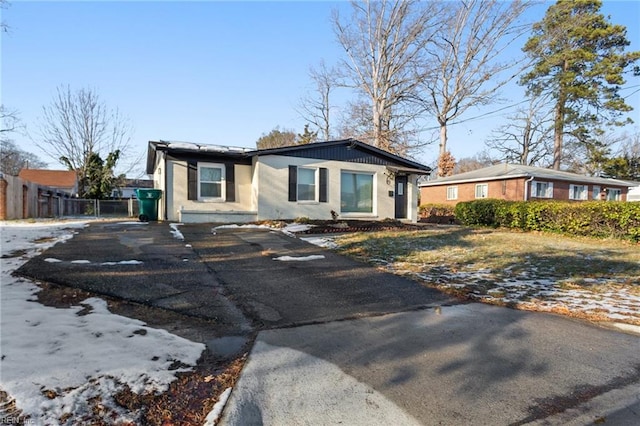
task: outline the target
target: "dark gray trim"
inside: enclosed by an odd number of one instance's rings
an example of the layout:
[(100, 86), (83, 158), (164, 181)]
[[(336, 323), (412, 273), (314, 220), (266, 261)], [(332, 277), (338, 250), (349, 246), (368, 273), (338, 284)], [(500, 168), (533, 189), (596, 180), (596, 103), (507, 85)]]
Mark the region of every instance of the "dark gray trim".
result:
[(319, 202), (328, 202), (328, 172), (327, 168), (319, 168)]
[(235, 202), (235, 167), (234, 163), (227, 162), (225, 165), (225, 172), (226, 192), (226, 196), (225, 201), (230, 202)]
[(297, 167), (292, 165), (289, 166), (288, 187), (288, 201), (297, 201)]
[(197, 168), (197, 161), (193, 160), (187, 161), (187, 170), (188, 192), (188, 200), (198, 200), (198, 193), (197, 184), (198, 180), (197, 173), (198, 173)]

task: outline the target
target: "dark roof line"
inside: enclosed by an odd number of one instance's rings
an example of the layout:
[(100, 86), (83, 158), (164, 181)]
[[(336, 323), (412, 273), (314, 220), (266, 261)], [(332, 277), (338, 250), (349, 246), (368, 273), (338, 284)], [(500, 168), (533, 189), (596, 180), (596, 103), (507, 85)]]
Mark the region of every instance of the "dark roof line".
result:
[[(197, 144), (188, 142), (174, 141), (150, 141), (149, 146), (155, 151), (174, 151), (208, 153), (216, 153), (224, 156), (245, 158), (263, 155), (272, 155), (283, 154), (316, 148), (320, 145), (327, 146), (336, 146), (349, 144), (349, 148), (357, 148), (371, 153), (374, 155), (390, 159), (398, 163), (403, 164), (409, 167), (430, 172), (431, 168), (411, 160), (399, 156), (355, 139), (350, 138), (330, 141), (315, 142), (307, 144), (289, 146), (274, 148), (252, 150), (247, 148), (212, 145)], [(154, 166), (148, 162), (147, 167), (147, 173), (151, 173), (149, 168)]]

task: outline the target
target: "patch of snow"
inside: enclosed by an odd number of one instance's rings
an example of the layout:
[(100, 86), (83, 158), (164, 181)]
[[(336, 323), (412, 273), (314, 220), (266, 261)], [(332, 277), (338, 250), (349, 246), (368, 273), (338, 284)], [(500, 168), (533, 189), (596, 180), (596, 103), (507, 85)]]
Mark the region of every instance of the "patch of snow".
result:
[(171, 142), (166, 145), (170, 149), (176, 149), (195, 150), (193, 151), (199, 150), (199, 146), (198, 145), (194, 143), (184, 142)]
[(310, 255), (308, 256), (302, 256), (298, 257), (292, 256), (281, 256), (274, 258), (273, 259), (273, 260), (280, 261), (308, 261), (324, 259), (326, 257), (323, 255)]
[(215, 233), (216, 230), (225, 229), (262, 229), (271, 230), (272, 228), (266, 225), (246, 224), (241, 225), (235, 224), (229, 224), (225, 225), (215, 226), (212, 230)]
[(54, 258), (45, 258), (44, 261), (50, 263), (57, 263), (62, 262), (62, 260)]
[(314, 245), (325, 248), (334, 249), (338, 247), (338, 245), (333, 237), (327, 237), (314, 236), (310, 237), (300, 237), (300, 239)]
[(144, 262), (137, 260), (123, 260), (125, 261), (121, 261), (117, 262), (117, 264), (124, 265), (136, 265), (141, 264)]
[(184, 235), (179, 231), (178, 226), (182, 226), (184, 224), (182, 223), (171, 223), (170, 225), (171, 231), (170, 231), (175, 238), (179, 240), (184, 241)]
[(222, 393), (218, 401), (214, 405), (213, 409), (209, 412), (205, 419), (205, 422), (203, 426), (215, 426), (220, 417), (229, 397), (233, 388), (229, 387)]
[[(147, 327), (143, 322), (110, 313), (103, 299), (90, 298), (68, 309), (53, 308), (37, 303), (36, 293), (41, 289), (31, 281), (11, 275), (13, 271), (48, 247), (72, 237), (71, 227), (85, 226), (85, 223), (50, 222), (1, 225), (2, 247), (0, 290), (1, 329), (0, 342), (2, 375), (0, 387), (15, 400), (17, 407), (36, 424), (58, 424), (61, 416), (68, 415), (76, 422), (91, 410), (90, 398), (99, 397), (103, 405), (110, 408), (119, 417), (111, 419), (114, 423), (137, 423), (136, 413), (124, 413), (113, 400), (113, 396), (126, 385), (136, 392), (162, 392), (176, 377), (176, 372), (189, 370), (190, 367), (171, 370), (177, 361), (186, 366), (194, 366), (205, 347), (164, 331)], [(10, 253), (25, 252), (15, 257)]]
[(218, 152), (239, 153), (243, 153), (250, 152), (253, 150), (249, 148), (237, 147), (228, 146), (210, 145), (200, 145), (199, 147), (200, 151), (213, 152)]
[(279, 230), (289, 236), (295, 237), (295, 233), (300, 232), (304, 232), (313, 228), (314, 226), (315, 225), (305, 224), (291, 223)]
[(80, 260), (73, 260), (69, 263), (76, 264), (88, 264), (92, 263), (88, 260), (82, 259)]
[(119, 222), (116, 224), (121, 225), (148, 225), (148, 222), (132, 221), (126, 221), (124, 222)]

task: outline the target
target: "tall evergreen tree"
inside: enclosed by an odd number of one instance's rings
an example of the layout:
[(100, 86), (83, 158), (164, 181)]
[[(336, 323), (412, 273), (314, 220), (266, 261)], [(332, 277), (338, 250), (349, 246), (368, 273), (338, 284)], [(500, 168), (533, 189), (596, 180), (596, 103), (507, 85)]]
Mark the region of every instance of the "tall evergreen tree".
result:
[(533, 34), (522, 49), (533, 61), (532, 69), (521, 78), (521, 84), (526, 85), (532, 95), (550, 93), (554, 100), (554, 153), (553, 168), (559, 170), (562, 159), (563, 137), (567, 133), (578, 143), (587, 142), (601, 132), (604, 125), (623, 125), (632, 121), (624, 115), (632, 109), (617, 92), (625, 84), (624, 73), (640, 56), (640, 52), (625, 52), (625, 48), (630, 44), (626, 37), (626, 30), (624, 26), (611, 24), (605, 16), (600, 13), (601, 0), (559, 0), (547, 10), (543, 20), (533, 25)]

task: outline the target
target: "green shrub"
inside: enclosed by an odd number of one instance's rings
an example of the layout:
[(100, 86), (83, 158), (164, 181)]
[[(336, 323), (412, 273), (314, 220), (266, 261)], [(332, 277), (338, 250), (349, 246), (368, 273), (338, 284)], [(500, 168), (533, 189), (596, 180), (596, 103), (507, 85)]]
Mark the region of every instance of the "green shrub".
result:
[(577, 202), (543, 201), (529, 201), (525, 202), (485, 199), (458, 203), (455, 208), (456, 219), (465, 225), (472, 226), (504, 227), (519, 229), (525, 231), (540, 231), (603, 238), (610, 237), (635, 241), (640, 241), (640, 203), (601, 201)]

